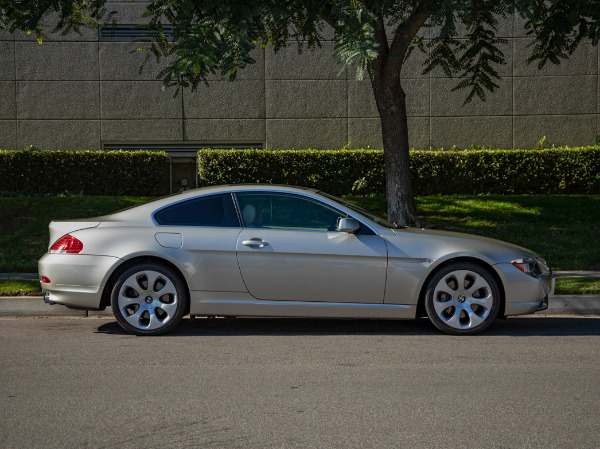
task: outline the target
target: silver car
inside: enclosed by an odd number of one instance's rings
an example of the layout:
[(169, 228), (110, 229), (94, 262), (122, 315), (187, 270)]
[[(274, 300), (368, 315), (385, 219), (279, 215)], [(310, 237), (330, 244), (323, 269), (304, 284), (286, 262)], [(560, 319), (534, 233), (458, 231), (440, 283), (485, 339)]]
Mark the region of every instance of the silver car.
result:
[(411, 319), (426, 315), (437, 329), (450, 334), (473, 334), (488, 328), (496, 318), (545, 310), (553, 283), (550, 267), (542, 258), (523, 248), (496, 240), (457, 233), (399, 227), (324, 192), (295, 187), (267, 185), (234, 185), (195, 189), (101, 217), (50, 222), (50, 250), (39, 260), (39, 273), (46, 303), (88, 310), (101, 310), (110, 305), (120, 326), (137, 335), (156, 335), (172, 330), (185, 315)]

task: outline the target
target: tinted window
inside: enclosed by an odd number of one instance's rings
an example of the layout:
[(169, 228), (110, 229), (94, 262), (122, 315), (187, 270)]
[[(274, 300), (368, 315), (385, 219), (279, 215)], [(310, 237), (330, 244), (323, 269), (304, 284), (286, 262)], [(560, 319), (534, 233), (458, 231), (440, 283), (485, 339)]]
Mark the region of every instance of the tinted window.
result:
[(238, 193), (236, 195), (245, 227), (254, 228), (270, 228), (331, 231), (336, 230), (338, 218), (347, 216), (347, 214), (321, 202), (300, 196), (289, 194)]
[(239, 221), (235, 209), (232, 198), (230, 194), (221, 194), (192, 199), (171, 205), (155, 213), (154, 217), (157, 222), (162, 225), (179, 226), (200, 226), (223, 227), (240, 227)]

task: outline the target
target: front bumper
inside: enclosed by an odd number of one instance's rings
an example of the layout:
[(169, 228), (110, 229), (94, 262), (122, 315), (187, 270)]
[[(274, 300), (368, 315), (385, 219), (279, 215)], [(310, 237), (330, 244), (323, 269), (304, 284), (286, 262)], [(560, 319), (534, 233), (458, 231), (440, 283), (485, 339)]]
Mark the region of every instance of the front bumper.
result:
[(89, 310), (99, 310), (104, 286), (112, 269), (120, 260), (116, 257), (75, 254), (53, 254), (47, 253), (40, 260), (38, 264), (38, 270), (40, 278), (45, 277), (49, 279), (50, 283), (41, 282), (41, 286), (44, 293), (44, 302), (51, 304), (60, 304), (71, 308)]
[(548, 298), (554, 291), (555, 280), (552, 276), (551, 272), (544, 273), (534, 277), (527, 275), (516, 268), (509, 263), (504, 263), (496, 265), (501, 271), (504, 278), (505, 296), (505, 316), (528, 314), (548, 309)]

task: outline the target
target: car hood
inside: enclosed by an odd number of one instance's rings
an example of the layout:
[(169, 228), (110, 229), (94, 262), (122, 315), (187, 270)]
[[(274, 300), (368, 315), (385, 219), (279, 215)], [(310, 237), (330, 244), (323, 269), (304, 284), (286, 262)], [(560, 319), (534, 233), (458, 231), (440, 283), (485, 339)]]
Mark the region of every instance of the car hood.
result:
[(389, 244), (390, 256), (435, 260), (442, 258), (448, 258), (460, 256), (473, 256), (486, 259), (491, 264), (507, 262), (520, 257), (536, 257), (537, 255), (528, 249), (512, 244), (490, 238), (449, 231), (429, 230), (416, 228), (394, 229), (396, 236), (385, 237)]

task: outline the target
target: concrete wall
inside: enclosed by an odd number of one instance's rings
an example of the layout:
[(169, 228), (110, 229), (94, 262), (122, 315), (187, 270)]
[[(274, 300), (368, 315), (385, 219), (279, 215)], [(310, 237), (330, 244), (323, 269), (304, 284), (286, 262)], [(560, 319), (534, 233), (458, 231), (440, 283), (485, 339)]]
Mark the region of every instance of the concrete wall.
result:
[[(152, 61), (140, 75), (138, 71), (143, 54), (132, 53), (140, 44), (121, 42), (99, 42), (97, 33), (85, 30), (82, 35), (50, 36), (40, 46), (31, 35), (0, 33), (0, 149), (20, 149), (30, 144), (43, 149), (100, 149), (103, 143), (151, 142), (260, 143), (271, 148), (339, 148), (351, 141), (351, 147), (381, 146), (380, 127), (369, 81), (354, 81), (354, 73), (341, 72), (333, 56), (333, 42), (325, 42), (322, 50), (298, 54), (295, 44), (279, 52), (256, 50), (256, 64), (242, 71), (234, 83), (215, 78), (209, 88), (202, 86), (195, 92), (186, 90), (175, 98), (172, 91), (162, 92), (155, 77), (159, 70)], [(599, 132), (599, 50), (590, 46), (581, 47), (569, 62), (540, 71), (525, 64), (529, 39), (522, 33), (520, 20), (512, 19), (502, 24), (500, 34), (509, 41), (503, 48), (509, 63), (501, 68), (501, 88), (483, 103), (476, 99), (466, 107), (462, 105), (466, 92), (451, 93), (451, 88), (458, 82), (438, 72), (423, 76), (420, 67), (426, 56), (416, 50), (404, 68), (403, 83), (407, 92), (411, 146), (417, 148), (486, 145), (502, 148), (532, 147), (545, 135), (549, 144), (593, 145)], [(120, 11), (117, 20), (122, 23), (138, 23), (143, 4), (112, 2), (111, 7)], [(436, 30), (425, 30), (423, 35), (428, 38)]]

